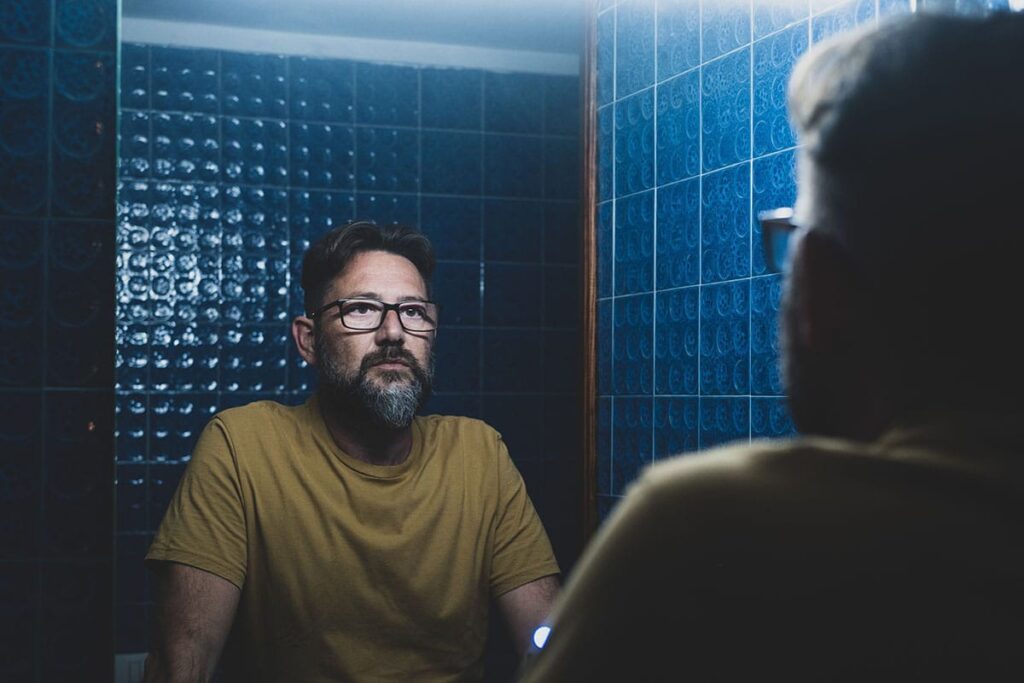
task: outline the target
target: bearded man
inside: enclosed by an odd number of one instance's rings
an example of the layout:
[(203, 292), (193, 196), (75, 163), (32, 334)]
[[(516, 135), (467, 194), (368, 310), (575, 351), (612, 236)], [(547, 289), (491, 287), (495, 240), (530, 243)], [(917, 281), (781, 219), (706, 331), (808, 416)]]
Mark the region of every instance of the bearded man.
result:
[(439, 306), (428, 297), (435, 256), (427, 238), (411, 228), (358, 222), (327, 232), (304, 256), (302, 281), (306, 314), (292, 321), (292, 335), (300, 356), (318, 371), (318, 391), (304, 404), (293, 408), (266, 400), (217, 414), (203, 432), (146, 559), (160, 579), (155, 646), (147, 661), (145, 681), (207, 681), (222, 655), (225, 676), (232, 681), (459, 681), (480, 679), (490, 600), (496, 601), (522, 653), (557, 592), (558, 569), (547, 537), (499, 434), (480, 421), (465, 418), (415, 415), (430, 394)]
[(1024, 15), (1000, 13), (984, 19), (921, 14), (822, 41), (799, 61), (789, 84), (789, 109), (800, 138), (797, 204), (761, 215), (768, 263), (784, 269), (783, 359), (789, 405), (802, 437), (731, 445), (654, 464), (635, 484), (585, 554), (553, 611), (549, 638), (528, 669), (523, 683), (620, 681), (1010, 681), (1024, 677), (1024, 411), (1024, 335), (1013, 311), (1020, 311), (1020, 255), (1024, 246), (1018, 166), (1024, 155)]

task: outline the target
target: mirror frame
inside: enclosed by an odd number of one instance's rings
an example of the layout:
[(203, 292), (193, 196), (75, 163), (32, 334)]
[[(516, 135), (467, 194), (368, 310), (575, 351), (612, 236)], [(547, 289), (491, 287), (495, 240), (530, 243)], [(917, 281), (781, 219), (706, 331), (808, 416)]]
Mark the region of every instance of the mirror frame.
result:
[(584, 14), (585, 28), (580, 72), (581, 146), (580, 230), (581, 238), (581, 317), (582, 381), (581, 385), (582, 475), (582, 548), (586, 547), (599, 522), (596, 490), (597, 442), (597, 242), (596, 219), (597, 179), (596, 35), (598, 0), (588, 0)]

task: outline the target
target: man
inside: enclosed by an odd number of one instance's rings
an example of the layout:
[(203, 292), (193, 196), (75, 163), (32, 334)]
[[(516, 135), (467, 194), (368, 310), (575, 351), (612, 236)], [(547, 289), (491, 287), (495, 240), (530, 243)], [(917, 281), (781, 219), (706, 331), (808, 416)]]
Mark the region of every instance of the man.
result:
[(205, 429), (146, 559), (160, 575), (155, 645), (147, 662), (146, 681), (208, 681), (222, 651), (229, 681), (458, 681), (480, 679), (490, 597), (495, 599), (522, 651), (557, 591), (557, 566), (548, 540), (500, 436), (481, 422), (465, 418), (414, 415), (430, 393), (438, 315), (428, 291), (435, 258), (427, 238), (412, 229), (359, 222), (329, 232), (304, 255), (302, 281), (306, 314), (292, 321), (292, 334), (299, 353), (319, 373), (317, 393), (301, 407), (287, 407), (267, 400), (219, 413)]
[[(784, 367), (793, 417), (805, 438), (731, 446), (654, 465), (643, 474), (589, 548), (554, 609), (549, 639), (526, 670), (525, 681), (849, 681), (1022, 680), (1024, 669), (1024, 403), (1019, 261), (1024, 238), (1018, 172), (1024, 149), (1024, 15), (975, 20), (923, 15), (824, 43), (801, 61), (790, 82), (790, 111), (800, 134), (799, 188), (783, 307)], [(769, 229), (788, 223), (775, 214)]]

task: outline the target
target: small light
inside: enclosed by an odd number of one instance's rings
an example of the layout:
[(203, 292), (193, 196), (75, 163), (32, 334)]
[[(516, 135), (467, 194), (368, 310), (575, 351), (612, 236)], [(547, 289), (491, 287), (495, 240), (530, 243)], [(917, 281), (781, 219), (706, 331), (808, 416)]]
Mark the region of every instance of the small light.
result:
[(548, 626), (541, 626), (536, 629), (533, 634), (533, 644), (539, 649), (543, 649), (550, 634), (551, 628)]

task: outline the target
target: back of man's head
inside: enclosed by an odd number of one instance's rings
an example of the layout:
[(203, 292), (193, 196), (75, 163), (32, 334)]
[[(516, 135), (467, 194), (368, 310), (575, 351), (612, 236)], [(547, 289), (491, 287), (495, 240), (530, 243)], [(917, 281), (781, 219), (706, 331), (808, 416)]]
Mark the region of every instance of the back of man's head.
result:
[(1021, 199), (1024, 189), (1019, 169), (1024, 159), (1024, 16), (1002, 13), (981, 20), (921, 14), (884, 24), (876, 30), (846, 34), (818, 47), (797, 66), (790, 83), (790, 110), (801, 141), (799, 214), (810, 227), (834, 233), (873, 290), (873, 303), (900, 373), (899, 382), (919, 400), (953, 404), (968, 391), (1015, 395), (1017, 381), (1024, 378), (1018, 320), (1020, 280), (1016, 271), (1024, 241)]

